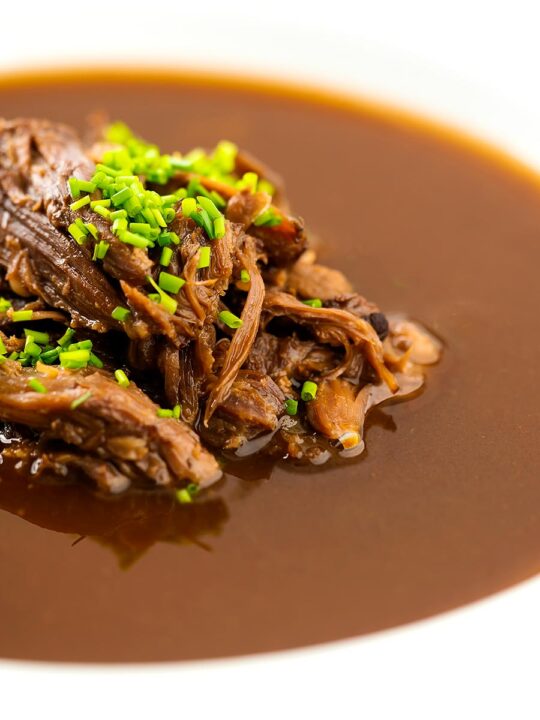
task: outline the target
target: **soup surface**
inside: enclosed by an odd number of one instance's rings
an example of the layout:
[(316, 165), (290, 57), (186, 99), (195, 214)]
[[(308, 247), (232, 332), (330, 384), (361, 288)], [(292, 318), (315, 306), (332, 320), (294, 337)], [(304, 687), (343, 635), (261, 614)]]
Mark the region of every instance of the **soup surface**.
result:
[(1, 116), (41, 116), (84, 127), (86, 117), (97, 109), (127, 121), (141, 136), (158, 141), (165, 150), (214, 145), (219, 138), (230, 138), (284, 174), (293, 207), (320, 241), (320, 260), (345, 271), (359, 291), (388, 311), (402, 311), (422, 321), (447, 343), (442, 364), (429, 371), (426, 390), (416, 401), (375, 410), (368, 424), (366, 455), (344, 466), (297, 471), (255, 462), (230, 468), (227, 478), (207, 494), (206, 501), (185, 507), (156, 492), (131, 492), (105, 501), (80, 485), (32, 484), (6, 460), (0, 468), (0, 657), (76, 661), (148, 661), (204, 658), (282, 649), (362, 634), (425, 617), (477, 599), (534, 574), (540, 568), (539, 389), (536, 379), (540, 342), (536, 329), (540, 256), (540, 186), (536, 179), (473, 146), (368, 107), (353, 107), (299, 94), (269, 92), (235, 84), (129, 75), (113, 78), (27, 80), (0, 84)]

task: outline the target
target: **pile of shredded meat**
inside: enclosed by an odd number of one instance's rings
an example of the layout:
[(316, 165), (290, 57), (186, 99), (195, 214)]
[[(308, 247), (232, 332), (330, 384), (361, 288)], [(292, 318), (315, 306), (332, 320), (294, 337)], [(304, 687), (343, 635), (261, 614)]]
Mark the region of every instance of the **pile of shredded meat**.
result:
[[(119, 492), (131, 485), (199, 488), (210, 485), (221, 477), (221, 459), (261, 452), (298, 462), (323, 463), (335, 454), (356, 455), (363, 450), (363, 426), (368, 409), (384, 401), (417, 393), (424, 381), (422, 367), (438, 361), (441, 344), (423, 328), (403, 317), (388, 317), (353, 289), (341, 272), (317, 264), (301, 220), (291, 215), (280, 178), (229, 142), (209, 156), (200, 151), (163, 156), (118, 125), (86, 145), (70, 127), (41, 120), (0, 121), (0, 341), (0, 420), (20, 430), (24, 451), (61, 474), (77, 473), (110, 492)], [(106, 163), (123, 159), (133, 171), (128, 176)], [(164, 210), (152, 215), (153, 199)]]

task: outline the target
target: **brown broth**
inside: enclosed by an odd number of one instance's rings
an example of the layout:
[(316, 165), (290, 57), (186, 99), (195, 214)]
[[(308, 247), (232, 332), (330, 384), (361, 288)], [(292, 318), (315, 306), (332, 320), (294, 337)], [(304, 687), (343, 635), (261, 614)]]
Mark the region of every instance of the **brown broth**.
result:
[(425, 617), (480, 598), (534, 574), (540, 568), (539, 391), (536, 379), (540, 345), (537, 331), (540, 206), (539, 180), (516, 165), (464, 140), (373, 107), (285, 89), (258, 90), (254, 84), (144, 74), (117, 76), (19, 78), (0, 85), (0, 114), (42, 116), (83, 126), (86, 114), (102, 109), (168, 149), (212, 144), (227, 136), (270, 163), (285, 176), (293, 206), (322, 242), (322, 259), (348, 273), (358, 290), (388, 310), (403, 311), (427, 324), (447, 342), (443, 365), (429, 373), (427, 389), (417, 400), (375, 411), (367, 433), (367, 454), (357, 462), (308, 473), (275, 468), (270, 479), (258, 463), (215, 487), (201, 506), (179, 507), (161, 493), (132, 493), (105, 501), (79, 485), (31, 484), (6, 461), (0, 469), (0, 657), (84, 661), (146, 661), (203, 658), (281, 649), (358, 635)]

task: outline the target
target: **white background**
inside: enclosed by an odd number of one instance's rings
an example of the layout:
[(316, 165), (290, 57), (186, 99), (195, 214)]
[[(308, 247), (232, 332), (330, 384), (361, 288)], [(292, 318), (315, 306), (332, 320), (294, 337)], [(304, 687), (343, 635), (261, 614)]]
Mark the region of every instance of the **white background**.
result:
[[(0, 15), (0, 71), (62, 63), (76, 64), (84, 74), (86, 63), (187, 65), (287, 77), (380, 96), (450, 121), (488, 138), (540, 168), (540, 3), (535, 1), (393, 0), (306, 2), (214, 1), (106, 2), (9, 2), (5, 0)], [(330, 647), (255, 659), (179, 667), (101, 670), (0, 665), (0, 718), (183, 717), (287, 718), (291, 717), (360, 718), (540, 718), (538, 687), (540, 644), (540, 583), (534, 581), (497, 598), (416, 626)]]

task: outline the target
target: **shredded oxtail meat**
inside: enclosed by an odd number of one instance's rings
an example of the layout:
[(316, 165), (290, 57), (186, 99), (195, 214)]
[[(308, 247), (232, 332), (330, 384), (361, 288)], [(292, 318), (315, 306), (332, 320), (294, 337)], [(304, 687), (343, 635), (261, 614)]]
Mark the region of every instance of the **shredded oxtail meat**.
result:
[(0, 420), (17, 431), (17, 457), (26, 451), (35, 468), (52, 468), (57, 475), (83, 477), (103, 491), (116, 494), (131, 486), (174, 488), (180, 501), (189, 503), (198, 492), (221, 478), (223, 463), (258, 452), (301, 465), (357, 455), (364, 449), (363, 429), (369, 408), (386, 401), (416, 395), (424, 384), (424, 367), (438, 362), (442, 345), (430, 332), (404, 316), (388, 316), (358, 293), (340, 271), (318, 264), (302, 220), (292, 214), (281, 177), (229, 141), (220, 141), (211, 152), (201, 149), (165, 154), (119, 122), (104, 127), (89, 146), (68, 126), (37, 119), (0, 120)]

